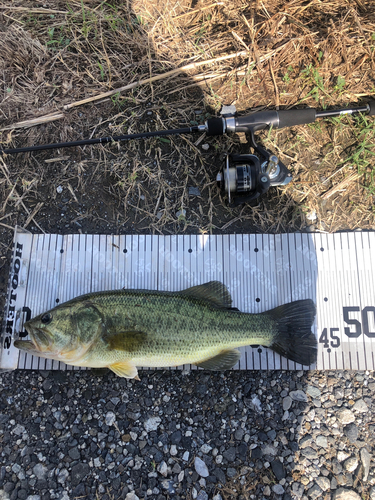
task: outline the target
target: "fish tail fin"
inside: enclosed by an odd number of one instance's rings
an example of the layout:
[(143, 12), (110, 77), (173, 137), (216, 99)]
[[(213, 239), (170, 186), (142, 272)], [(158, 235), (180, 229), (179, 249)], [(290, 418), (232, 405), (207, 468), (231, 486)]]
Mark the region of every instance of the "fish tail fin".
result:
[(296, 301), (282, 305), (266, 312), (276, 323), (277, 332), (273, 342), (270, 347), (281, 355), (297, 363), (308, 366), (315, 363), (317, 358), (317, 340), (311, 329), (316, 313), (316, 308), (314, 302), (310, 299)]

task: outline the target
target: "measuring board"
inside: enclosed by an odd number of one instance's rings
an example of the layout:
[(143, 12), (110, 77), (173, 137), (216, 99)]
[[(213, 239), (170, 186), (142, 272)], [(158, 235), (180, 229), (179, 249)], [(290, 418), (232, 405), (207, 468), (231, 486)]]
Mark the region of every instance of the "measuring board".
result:
[[(1, 340), (0, 369), (81, 369), (21, 352), (13, 346), (13, 339), (18, 337), (27, 338), (22, 322), (83, 293), (124, 288), (177, 291), (213, 280), (219, 280), (227, 286), (233, 298), (233, 306), (244, 312), (259, 313), (294, 300), (312, 298), (317, 306), (317, 315), (313, 327), (319, 346), (317, 364), (309, 368), (328, 369), (375, 370), (375, 232), (361, 232), (326, 234), (321, 233), (209, 235), (181, 235), (171, 236), (149, 235), (75, 235), (31, 234), (16, 228), (8, 295)], [(241, 348), (241, 357), (234, 369), (298, 369), (305, 368), (280, 356), (271, 350), (260, 346)], [(188, 369), (197, 367), (183, 366)]]

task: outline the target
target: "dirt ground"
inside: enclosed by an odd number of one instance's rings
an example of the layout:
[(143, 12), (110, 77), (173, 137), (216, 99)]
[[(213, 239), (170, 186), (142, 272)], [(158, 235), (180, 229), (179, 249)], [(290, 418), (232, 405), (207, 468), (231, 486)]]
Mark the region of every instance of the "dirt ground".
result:
[[(218, 115), (223, 105), (235, 105), (239, 114), (266, 109), (287, 109), (294, 107), (336, 108), (366, 103), (375, 95), (375, 12), (373, 0), (332, 0), (328, 2), (296, 0), (227, 0), (208, 2), (189, 0), (134, 0), (107, 2), (96, 0), (53, 0), (47, 3), (5, 0), (0, 7), (0, 142), (2, 149), (189, 126)], [(273, 188), (254, 206), (229, 207), (215, 180), (225, 152), (250, 152), (246, 136), (232, 135), (208, 137), (203, 134), (169, 137), (3, 156), (0, 161), (0, 312), (4, 307), (14, 226), (19, 225), (32, 232), (61, 233), (229, 233), (362, 230), (375, 229), (374, 118), (344, 116), (304, 126), (261, 132), (261, 144), (280, 157), (293, 174), (293, 182), (285, 187)]]

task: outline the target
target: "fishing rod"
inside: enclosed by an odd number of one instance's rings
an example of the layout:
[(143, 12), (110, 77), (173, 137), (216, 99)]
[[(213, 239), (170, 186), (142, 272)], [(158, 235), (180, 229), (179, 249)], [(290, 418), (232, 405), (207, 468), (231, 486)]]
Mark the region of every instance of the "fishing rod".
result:
[(206, 132), (208, 136), (219, 136), (229, 133), (244, 132), (250, 136), (250, 146), (255, 154), (226, 154), (224, 165), (218, 174), (216, 179), (220, 189), (227, 194), (229, 203), (236, 206), (242, 203), (254, 200), (266, 192), (272, 186), (287, 185), (292, 179), (292, 174), (276, 155), (269, 152), (257, 143), (255, 139), (255, 132), (271, 127), (276, 129), (312, 123), (318, 119), (360, 113), (371, 116), (375, 115), (375, 101), (372, 100), (362, 106), (332, 110), (319, 111), (314, 108), (282, 110), (266, 110), (239, 117), (235, 113), (227, 114), (209, 119), (204, 124), (184, 128), (105, 137), (69, 142), (57, 143), (10, 149), (0, 149), (0, 156), (4, 155), (97, 144), (101, 144), (153, 137), (160, 137), (172, 135), (190, 134)]

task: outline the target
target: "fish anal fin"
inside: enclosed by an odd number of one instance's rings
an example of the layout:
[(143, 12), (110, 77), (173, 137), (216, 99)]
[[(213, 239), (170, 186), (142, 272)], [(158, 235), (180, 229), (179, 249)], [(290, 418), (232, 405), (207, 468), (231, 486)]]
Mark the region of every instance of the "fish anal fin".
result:
[(139, 380), (138, 373), (138, 371), (135, 365), (130, 361), (121, 361), (123, 362), (119, 362), (111, 364), (107, 367), (110, 369), (117, 375), (120, 377), (125, 378), (133, 378), (137, 380)]
[(105, 336), (105, 340), (107, 344), (109, 349), (123, 351), (132, 353), (139, 350), (142, 346), (146, 340), (147, 336), (146, 332), (139, 331), (133, 330), (135, 331), (125, 331), (113, 333), (108, 332)]
[(232, 368), (238, 361), (240, 357), (240, 352), (236, 349), (232, 349), (226, 350), (221, 351), (218, 355), (195, 364), (197, 366), (204, 369), (213, 370), (227, 370)]
[(231, 308), (232, 300), (230, 293), (227, 288), (224, 284), (218, 281), (210, 281), (210, 282), (188, 288), (177, 293), (181, 294), (179, 295), (187, 296), (202, 300), (208, 302), (217, 307), (222, 308)]

